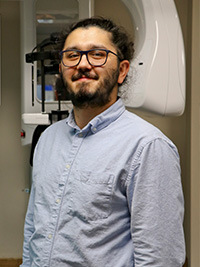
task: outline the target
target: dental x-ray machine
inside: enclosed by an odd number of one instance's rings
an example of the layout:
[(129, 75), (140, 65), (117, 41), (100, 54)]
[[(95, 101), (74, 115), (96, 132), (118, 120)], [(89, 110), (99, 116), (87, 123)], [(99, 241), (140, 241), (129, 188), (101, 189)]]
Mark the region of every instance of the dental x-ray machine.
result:
[[(135, 39), (135, 57), (131, 64), (131, 68), (129, 72), (129, 81), (126, 86), (128, 91), (125, 101), (126, 106), (132, 108), (139, 108), (162, 115), (178, 116), (183, 113), (185, 105), (185, 61), (184, 46), (181, 28), (176, 8), (173, 0), (121, 0), (127, 8), (132, 18), (135, 31), (134, 33)], [(21, 16), (23, 21), (22, 32), (23, 43), (22, 50), (23, 61), (22, 68), (22, 127), (24, 135), (22, 141), (23, 145), (31, 143), (33, 132), (37, 125), (47, 125), (51, 124), (49, 116), (50, 112), (56, 108), (57, 104), (53, 102), (45, 103), (45, 109), (41, 109), (42, 102), (37, 100), (36, 93), (37, 84), (32, 79), (32, 68), (24, 60), (24, 55), (30, 52), (35, 45), (34, 35), (35, 31), (31, 23), (35, 18), (26, 10), (31, 10), (34, 0), (27, 0), (22, 3)], [(87, 17), (93, 15), (92, 8), (93, 0), (83, 0), (78, 2), (88, 6), (88, 13), (86, 12), (79, 17)], [(64, 101), (60, 106), (65, 109), (71, 109), (71, 101)]]
[(134, 0), (122, 0), (131, 14), (135, 28), (135, 58), (132, 63), (131, 74), (131, 80), (129, 86), (131, 89), (128, 98), (126, 102), (126, 106), (136, 108), (140, 108), (163, 115), (179, 116), (183, 113), (185, 105), (185, 61), (184, 46), (181, 28), (176, 8), (173, 0)]

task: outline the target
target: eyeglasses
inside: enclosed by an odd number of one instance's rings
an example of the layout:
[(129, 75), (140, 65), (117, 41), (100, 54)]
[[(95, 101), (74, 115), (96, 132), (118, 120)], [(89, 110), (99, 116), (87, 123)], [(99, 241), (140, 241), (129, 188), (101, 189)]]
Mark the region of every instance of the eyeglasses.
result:
[(60, 55), (62, 63), (65, 67), (73, 67), (77, 66), (80, 62), (82, 58), (83, 55), (86, 55), (87, 60), (89, 64), (95, 67), (98, 67), (103, 65), (107, 62), (108, 54), (110, 53), (118, 57), (119, 59), (119, 56), (115, 53), (109, 50), (105, 49), (93, 49), (85, 51), (77, 50), (73, 49), (71, 50), (65, 50), (60, 52)]

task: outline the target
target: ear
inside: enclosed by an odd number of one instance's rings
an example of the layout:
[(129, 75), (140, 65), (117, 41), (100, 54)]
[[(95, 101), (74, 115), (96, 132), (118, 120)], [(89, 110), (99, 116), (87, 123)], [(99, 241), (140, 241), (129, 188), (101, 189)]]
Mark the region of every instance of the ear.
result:
[(130, 64), (128, 60), (124, 60), (120, 62), (119, 71), (118, 84), (122, 84), (124, 80), (127, 75), (129, 70)]
[(59, 73), (61, 73), (61, 62), (59, 65)]

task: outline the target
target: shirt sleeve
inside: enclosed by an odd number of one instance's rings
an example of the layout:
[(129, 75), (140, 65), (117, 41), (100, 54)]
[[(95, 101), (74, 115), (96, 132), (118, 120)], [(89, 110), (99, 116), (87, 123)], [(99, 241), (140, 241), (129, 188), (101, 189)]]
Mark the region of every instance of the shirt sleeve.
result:
[(132, 168), (132, 174), (128, 184), (127, 191), (131, 217), (131, 232), (134, 249), (134, 253), (135, 267), (142, 267), (147, 266), (158, 267), (180, 267), (184, 264), (185, 256), (185, 245), (183, 229), (184, 203), (181, 181), (179, 156), (175, 146), (171, 143), (162, 139), (156, 139), (143, 147), (140, 152), (137, 161), (134, 161)]
[(31, 237), (34, 232), (33, 212), (34, 200), (34, 188), (33, 185), (31, 189), (31, 194), (30, 195), (28, 207), (25, 220), (24, 231), (24, 236), (23, 253), (23, 261), (22, 265), (19, 266), (23, 267), (28, 267), (32, 264), (30, 264), (29, 250), (29, 241)]

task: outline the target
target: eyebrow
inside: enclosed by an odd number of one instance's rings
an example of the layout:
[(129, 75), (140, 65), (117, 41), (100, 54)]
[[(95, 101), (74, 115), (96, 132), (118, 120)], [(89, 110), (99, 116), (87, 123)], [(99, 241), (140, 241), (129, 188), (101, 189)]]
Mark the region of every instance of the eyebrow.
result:
[[(105, 47), (105, 46), (101, 44), (102, 45), (95, 45), (91, 44), (93, 45), (89, 45), (87, 50), (94, 49), (100, 49), (98, 48), (103, 49), (107, 49), (107, 47)], [(70, 46), (65, 49), (66, 50), (81, 50), (83, 49), (79, 49), (79, 46)]]

